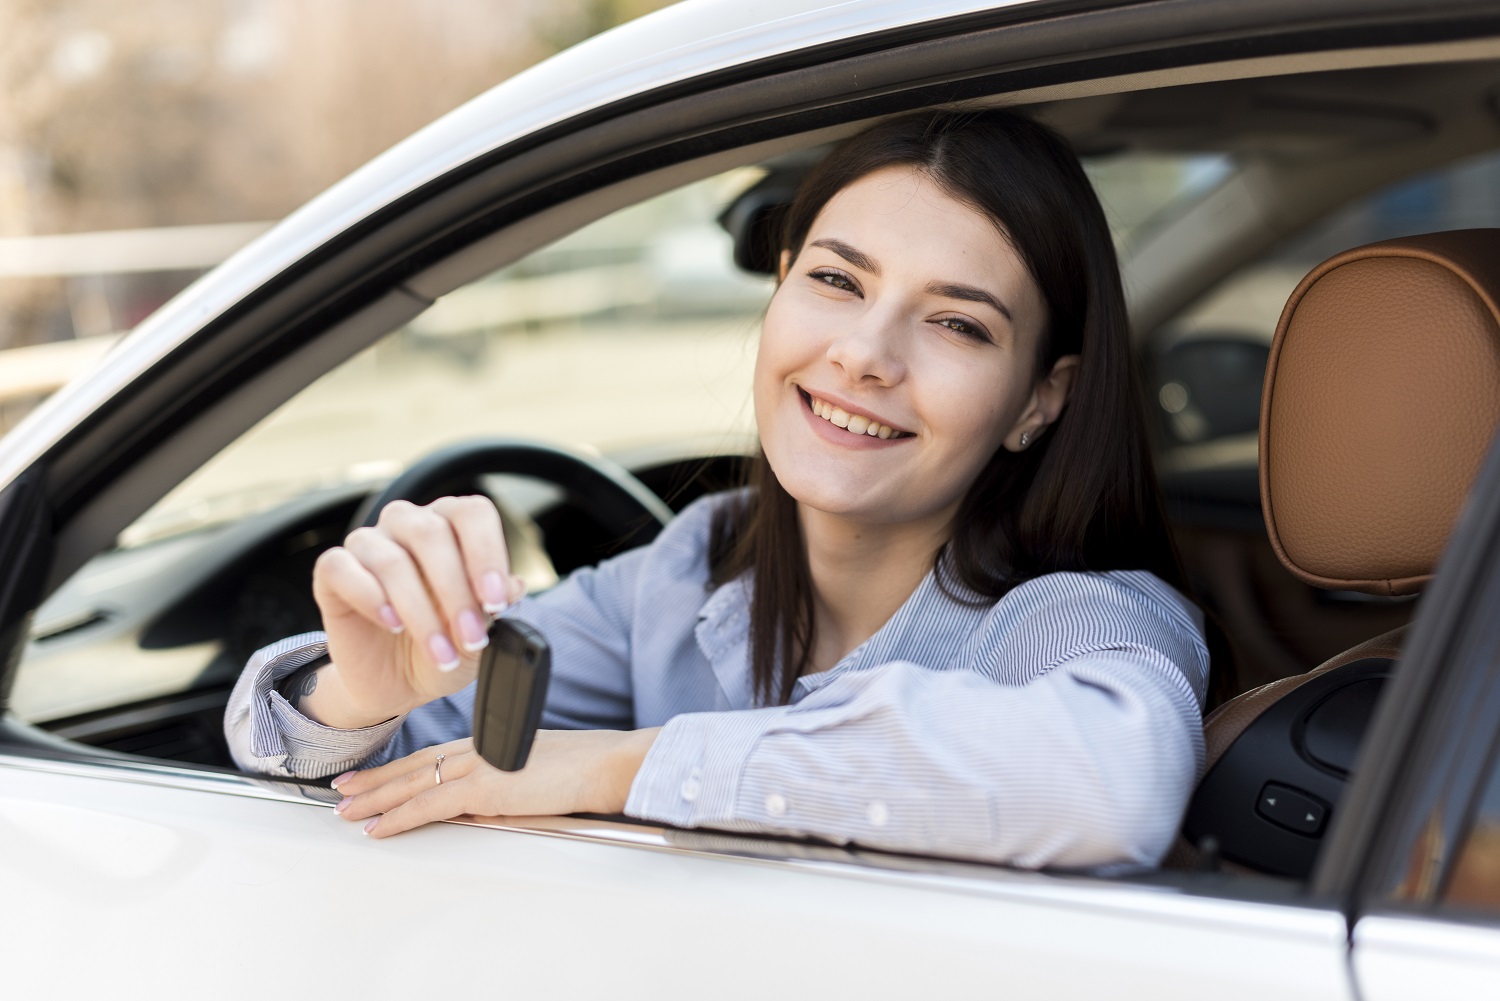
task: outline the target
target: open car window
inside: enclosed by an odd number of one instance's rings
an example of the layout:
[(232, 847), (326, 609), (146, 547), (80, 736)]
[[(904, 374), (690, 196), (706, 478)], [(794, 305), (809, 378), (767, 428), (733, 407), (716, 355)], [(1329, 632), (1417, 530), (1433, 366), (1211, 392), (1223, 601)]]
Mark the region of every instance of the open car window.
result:
[[(749, 387), (761, 314), (774, 287), (772, 278), (736, 269), (732, 239), (718, 220), (724, 208), (765, 174), (746, 166), (630, 206), (440, 298), (418, 317), (314, 382), (197, 470), (119, 535), (117, 547), (93, 559), (39, 609), (11, 706), (24, 719), (77, 739), (138, 753), (223, 764), (214, 703), (255, 648), (319, 625), (308, 582), (315, 555), (341, 540), (359, 500), (425, 454), (461, 440), (489, 437), (536, 440), (610, 456), (635, 471), (748, 452), (755, 439)], [(1224, 157), (1129, 152), (1087, 161), (1123, 253), (1136, 233), (1211, 190), (1229, 167)], [(494, 476), (485, 483), (502, 503), (518, 571), (539, 591), (584, 558), (556, 552), (557, 540), (530, 518), (558, 498), (538, 483)], [(152, 737), (171, 706), (117, 720), (126, 707), (202, 694), (187, 737)], [(671, 492), (671, 476), (652, 484)]]

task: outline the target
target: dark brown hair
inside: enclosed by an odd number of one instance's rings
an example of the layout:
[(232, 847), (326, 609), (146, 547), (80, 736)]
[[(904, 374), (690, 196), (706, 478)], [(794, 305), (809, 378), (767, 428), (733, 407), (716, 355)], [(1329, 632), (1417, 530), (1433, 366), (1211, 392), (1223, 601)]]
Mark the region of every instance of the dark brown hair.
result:
[[(1033, 381), (1048, 374), (1059, 357), (1077, 353), (1080, 362), (1065, 411), (1030, 448), (1017, 453), (999, 447), (959, 503), (952, 536), (937, 556), (938, 582), (955, 599), (990, 604), (1027, 579), (1054, 571), (1145, 569), (1180, 587), (1181, 577), (1164, 517), (1140, 404), (1119, 270), (1109, 229), (1094, 190), (1067, 142), (1049, 129), (1014, 112), (923, 112), (882, 122), (838, 145), (803, 182), (786, 216), (783, 245), (796, 258), (819, 212), (836, 193), (864, 176), (891, 166), (912, 166), (996, 222), (1029, 270), (1045, 301), (1048, 316), (1034, 362)], [(752, 671), (757, 697), (764, 703), (786, 703), (813, 650), (814, 613), (811, 579), (794, 499), (784, 490), (761, 452), (750, 466), (750, 491), (716, 511), (709, 554), (714, 586), (753, 570), (750, 635)]]

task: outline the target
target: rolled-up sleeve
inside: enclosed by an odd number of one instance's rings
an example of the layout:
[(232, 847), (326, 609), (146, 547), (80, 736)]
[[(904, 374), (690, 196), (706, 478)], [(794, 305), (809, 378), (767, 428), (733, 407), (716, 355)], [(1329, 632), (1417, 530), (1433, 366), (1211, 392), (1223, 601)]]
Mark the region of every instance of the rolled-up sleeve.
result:
[(350, 768), (360, 767), (385, 746), (403, 723), (400, 716), (368, 728), (345, 730), (320, 725), (299, 712), (275, 689), (278, 683), (299, 669), (327, 655), (326, 635), (319, 631), (289, 637), (256, 652), (248, 662), (231, 695), (226, 712), (225, 731), (231, 755), (238, 766), (248, 771), (287, 777), (312, 778), (334, 775)]

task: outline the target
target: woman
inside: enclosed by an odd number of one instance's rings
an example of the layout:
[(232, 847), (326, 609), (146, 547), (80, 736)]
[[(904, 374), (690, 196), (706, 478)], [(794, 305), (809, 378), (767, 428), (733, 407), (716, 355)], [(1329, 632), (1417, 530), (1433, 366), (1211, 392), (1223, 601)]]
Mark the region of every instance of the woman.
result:
[[(618, 813), (683, 826), (803, 833), (884, 848), (1045, 866), (1153, 865), (1167, 849), (1202, 761), (1201, 712), (1208, 672), (1200, 612), (1171, 587), (1177, 576), (1131, 381), (1127, 325), (1114, 253), (1102, 211), (1076, 159), (1057, 135), (1013, 113), (923, 113), (882, 123), (840, 145), (805, 182), (788, 216), (779, 284), (765, 317), (753, 380), (762, 451), (751, 488), (691, 504), (652, 544), (577, 573), (543, 596), (521, 600), (493, 505), (483, 498), (444, 498), (424, 507), (398, 502), (319, 559), (312, 582), (327, 633), (295, 637), (256, 653), (230, 700), (226, 730), (237, 761), (251, 771), (334, 779), (340, 814), (379, 838), (448, 816)], [(535, 624), (553, 645), (553, 678), (544, 725), (524, 771), (500, 773), (471, 750), (473, 681), (489, 615), (504, 613)]]

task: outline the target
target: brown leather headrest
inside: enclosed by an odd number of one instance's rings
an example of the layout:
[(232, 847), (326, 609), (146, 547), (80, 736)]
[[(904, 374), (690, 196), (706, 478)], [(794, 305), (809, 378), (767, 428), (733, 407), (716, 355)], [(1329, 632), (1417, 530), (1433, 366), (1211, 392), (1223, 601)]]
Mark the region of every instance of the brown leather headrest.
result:
[(1500, 419), (1500, 229), (1449, 232), (1377, 243), (1338, 254), (1312, 271), (1298, 286), (1285, 307), (1272, 344), (1263, 391), (1259, 447), (1261, 500), (1270, 540), (1279, 558), (1298, 578), (1317, 587), (1401, 595), (1419, 590), (1429, 578)]

